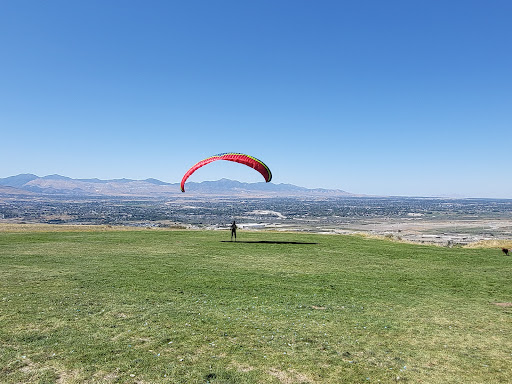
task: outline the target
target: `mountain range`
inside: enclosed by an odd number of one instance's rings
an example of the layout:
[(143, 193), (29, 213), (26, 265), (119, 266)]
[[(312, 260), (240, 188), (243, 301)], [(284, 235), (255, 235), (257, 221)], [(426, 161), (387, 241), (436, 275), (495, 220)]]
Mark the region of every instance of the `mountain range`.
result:
[[(122, 196), (145, 197), (166, 197), (182, 195), (179, 183), (168, 183), (152, 178), (143, 180), (121, 179), (102, 180), (97, 178), (91, 179), (75, 179), (55, 174), (42, 177), (32, 174), (21, 174), (0, 179), (0, 194), (6, 195), (32, 194), (80, 196)], [(186, 182), (186, 194), (192, 196), (206, 194), (228, 196), (282, 197), (297, 196), (322, 196), (326, 197), (347, 196), (357, 196), (342, 190), (332, 189), (311, 189), (288, 184), (278, 184), (261, 182), (257, 183), (247, 183), (226, 179), (216, 180), (218, 181)]]

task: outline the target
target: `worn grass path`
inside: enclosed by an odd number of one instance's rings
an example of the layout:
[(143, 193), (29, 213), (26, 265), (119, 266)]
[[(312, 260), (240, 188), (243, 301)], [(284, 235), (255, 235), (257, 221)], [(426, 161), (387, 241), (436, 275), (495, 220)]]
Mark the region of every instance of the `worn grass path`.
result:
[(239, 243), (222, 242), (230, 237), (226, 231), (93, 231), (0, 232), (0, 383), (368, 383), (406, 381), (413, 383), (507, 383), (512, 381), (512, 307), (508, 306), (512, 301), (511, 259), (496, 249), (453, 249), (397, 243), (359, 237), (257, 232), (239, 232)]

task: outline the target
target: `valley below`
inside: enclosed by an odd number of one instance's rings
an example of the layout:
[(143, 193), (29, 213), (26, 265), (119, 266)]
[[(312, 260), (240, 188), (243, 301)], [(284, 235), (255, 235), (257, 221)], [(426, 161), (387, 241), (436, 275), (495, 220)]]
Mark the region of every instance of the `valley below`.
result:
[(329, 196), (257, 197), (253, 196), (193, 194), (164, 197), (102, 196), (79, 196), (40, 194), (0, 194), (0, 223), (4, 226), (26, 224), (125, 226), (147, 228), (176, 228), (218, 230), (226, 230), (234, 219), (241, 232), (262, 230), (342, 234), (361, 234), (371, 236), (382, 236), (393, 240), (436, 244), (444, 246), (466, 245), (485, 241), (502, 243), (512, 238), (512, 200), (478, 199), (450, 199), (438, 198)]

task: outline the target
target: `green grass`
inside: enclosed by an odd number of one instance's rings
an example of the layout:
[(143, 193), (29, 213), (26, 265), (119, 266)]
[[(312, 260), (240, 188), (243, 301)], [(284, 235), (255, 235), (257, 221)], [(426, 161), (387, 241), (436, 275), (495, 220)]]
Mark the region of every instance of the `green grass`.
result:
[(406, 381), (413, 383), (507, 383), (512, 381), (512, 307), (500, 307), (493, 303), (512, 303), (511, 260), (495, 249), (440, 248), (347, 236), (253, 232), (239, 232), (239, 241), (312, 242), (318, 244), (226, 243), (230, 233), (214, 231), (95, 231), (83, 232), (0, 232), (0, 382), (5, 383), (368, 383)]

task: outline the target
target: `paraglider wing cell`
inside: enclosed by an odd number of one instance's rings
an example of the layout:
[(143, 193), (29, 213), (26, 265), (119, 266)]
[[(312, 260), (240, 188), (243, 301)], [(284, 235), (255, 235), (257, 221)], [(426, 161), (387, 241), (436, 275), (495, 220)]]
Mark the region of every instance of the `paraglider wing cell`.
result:
[(261, 161), (251, 156), (245, 154), (239, 153), (224, 153), (222, 154), (215, 155), (200, 161), (191, 167), (185, 174), (182, 179), (181, 184), (181, 191), (185, 192), (184, 186), (187, 179), (198, 169), (214, 161), (221, 160), (225, 160), (240, 163), (248, 166), (254, 169), (260, 173), (264, 178), (266, 182), (271, 182), (272, 176), (270, 169)]

